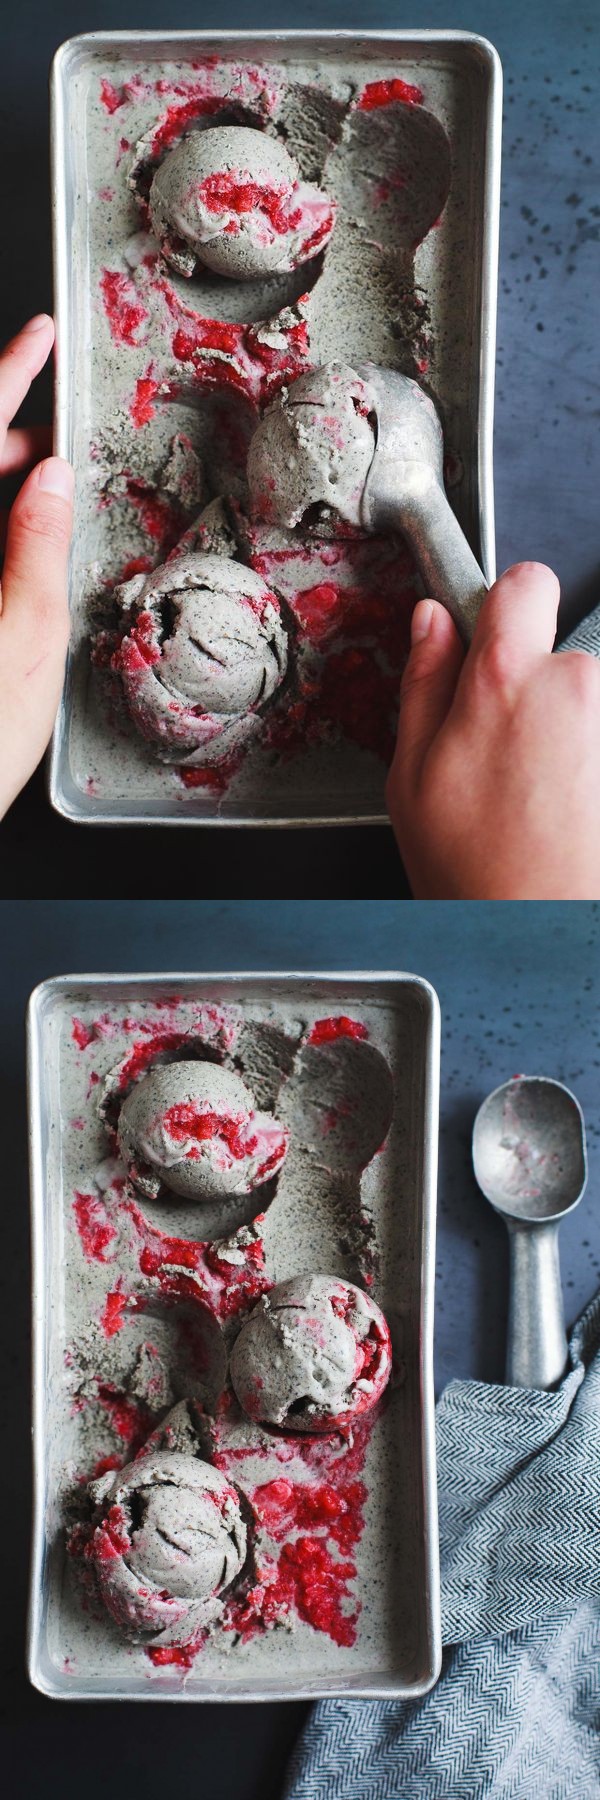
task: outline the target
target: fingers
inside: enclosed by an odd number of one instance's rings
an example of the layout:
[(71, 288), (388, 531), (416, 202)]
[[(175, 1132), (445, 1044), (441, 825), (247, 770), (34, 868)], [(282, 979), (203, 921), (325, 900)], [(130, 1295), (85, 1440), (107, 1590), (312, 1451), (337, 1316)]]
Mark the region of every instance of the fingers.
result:
[(494, 584), (485, 601), (478, 619), (465, 676), (471, 672), (477, 659), (484, 655), (497, 663), (499, 674), (505, 673), (516, 685), (529, 673), (532, 663), (542, 655), (551, 652), (555, 638), (560, 589), (557, 577), (547, 565), (531, 562), (513, 564)]
[(52, 447), (52, 432), (50, 426), (34, 426), (26, 428), (16, 428), (8, 430), (0, 457), (0, 476), (6, 476), (26, 470), (43, 457), (50, 455)]
[(402, 683), (397, 744), (393, 768), (396, 776), (400, 767), (411, 788), (416, 787), (429, 748), (448, 715), (464, 660), (464, 651), (456, 628), (448, 612), (439, 602), (424, 600), (418, 603), (413, 616), (411, 636), (411, 651)]
[(0, 355), (0, 450), (3, 445), (8, 426), (18, 410), (36, 376), (45, 364), (54, 340), (54, 324), (49, 315), (41, 314), (32, 319), (6, 347)]
[(396, 752), (390, 776), (393, 787), (400, 773), (414, 793), (428, 753), (455, 700), (470, 705), (481, 693), (481, 683), (504, 698), (517, 690), (534, 662), (553, 649), (560, 589), (557, 578), (544, 564), (524, 563), (514, 565), (492, 586), (480, 614), (471, 647), (466, 658), (457, 632), (448, 613), (439, 603), (429, 600), (418, 603), (413, 616), (412, 647), (402, 686)]
[(10, 513), (2, 588), (3, 609), (0, 621), (0, 704), (5, 750), (0, 777), (0, 811), (5, 810), (38, 764), (50, 736), (60, 696), (68, 637), (67, 564), (72, 522), (73, 472), (68, 464), (53, 457), (31, 471)]
[(51, 458), (38, 465), (26, 479), (11, 509), (8, 525), (2, 587), (2, 634), (9, 628), (14, 642), (19, 638), (34, 652), (36, 627), (41, 630), (47, 615), (51, 622), (59, 611), (66, 611), (67, 566), (72, 524), (73, 490), (73, 472), (69, 464), (58, 458)]

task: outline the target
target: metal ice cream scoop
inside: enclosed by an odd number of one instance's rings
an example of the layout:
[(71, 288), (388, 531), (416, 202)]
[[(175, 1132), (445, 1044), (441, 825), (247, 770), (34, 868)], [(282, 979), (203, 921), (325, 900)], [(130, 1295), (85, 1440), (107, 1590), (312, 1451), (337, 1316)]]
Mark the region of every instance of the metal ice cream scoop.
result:
[(586, 1186), (587, 1166), (584, 1120), (578, 1101), (562, 1083), (548, 1078), (519, 1077), (498, 1088), (484, 1101), (476, 1116), (473, 1133), (473, 1164), (478, 1185), (495, 1210), (505, 1218), (510, 1237), (510, 1287), (506, 1379), (509, 1385), (546, 1389), (560, 1379), (566, 1366), (567, 1352), (560, 1274), (558, 1235), (560, 1219), (578, 1205)]
[(360, 520), (366, 530), (383, 534), (400, 528), (414, 552), (428, 595), (442, 602), (451, 614), (465, 642), (469, 643), (487, 590), (485, 579), (446, 496), (443, 477), (443, 429), (434, 403), (417, 382), (390, 369), (367, 363), (357, 366), (357, 372), (370, 387), (376, 403), (376, 447), (363, 492)]

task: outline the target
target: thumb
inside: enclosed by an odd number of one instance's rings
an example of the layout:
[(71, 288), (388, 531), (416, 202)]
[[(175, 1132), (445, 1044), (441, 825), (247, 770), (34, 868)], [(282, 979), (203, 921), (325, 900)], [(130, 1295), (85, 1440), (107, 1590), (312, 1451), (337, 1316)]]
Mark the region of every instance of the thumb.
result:
[(48, 742), (60, 696), (68, 634), (67, 569), (72, 523), (73, 471), (61, 458), (50, 458), (35, 467), (23, 485), (10, 512), (2, 580), (2, 614), (0, 618), (0, 677), (2, 732), (6, 746), (0, 800), (2, 811), (36, 767)]
[(43, 625), (45, 617), (67, 608), (67, 565), (72, 526), (73, 490), (74, 478), (71, 466), (61, 458), (51, 457), (36, 466), (23, 484), (11, 510), (8, 525), (2, 583), (2, 615), (17, 639), (31, 646), (32, 632)]
[(394, 771), (396, 777), (400, 770), (410, 789), (416, 788), (428, 752), (450, 709), (464, 659), (465, 652), (455, 626), (447, 610), (438, 602), (428, 599), (419, 602), (414, 610), (411, 632), (411, 649), (401, 686), (400, 709)]

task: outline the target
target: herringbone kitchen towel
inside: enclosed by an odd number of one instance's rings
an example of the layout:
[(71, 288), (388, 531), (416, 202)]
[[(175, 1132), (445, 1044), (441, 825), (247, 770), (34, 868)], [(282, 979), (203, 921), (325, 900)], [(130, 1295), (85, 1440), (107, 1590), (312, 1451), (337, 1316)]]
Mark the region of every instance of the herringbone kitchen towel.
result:
[(600, 1293), (571, 1333), (569, 1369), (557, 1391), (550, 1393), (455, 1381), (443, 1392), (437, 1411), (444, 1661), (438, 1686), (420, 1703), (335, 1700), (316, 1705), (294, 1755), (285, 1800), (485, 1800), (600, 1800)]

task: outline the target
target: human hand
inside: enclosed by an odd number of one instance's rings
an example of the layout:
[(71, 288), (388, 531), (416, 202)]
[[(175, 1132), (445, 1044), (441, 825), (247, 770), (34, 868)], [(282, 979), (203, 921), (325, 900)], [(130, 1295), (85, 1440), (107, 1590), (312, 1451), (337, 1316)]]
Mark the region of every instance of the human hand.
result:
[[(30, 470), (8, 515), (1, 589), (0, 638), (0, 818), (37, 766), (48, 743), (60, 697), (68, 637), (67, 564), (72, 525), (73, 470), (65, 460), (49, 456)], [(44, 314), (32, 319), (0, 354), (0, 476), (27, 469), (45, 443), (45, 433), (35, 428), (9, 429), (10, 423), (50, 352), (54, 338), (53, 320)]]
[(586, 653), (568, 652), (552, 657), (559, 596), (558, 578), (541, 563), (514, 564), (493, 586), (483, 606), (470, 649), (466, 655), (449, 614), (439, 603), (423, 599), (414, 610), (411, 652), (403, 680), (397, 746), (388, 779), (387, 800), (392, 824), (416, 898), (573, 899), (600, 898), (600, 661)]

